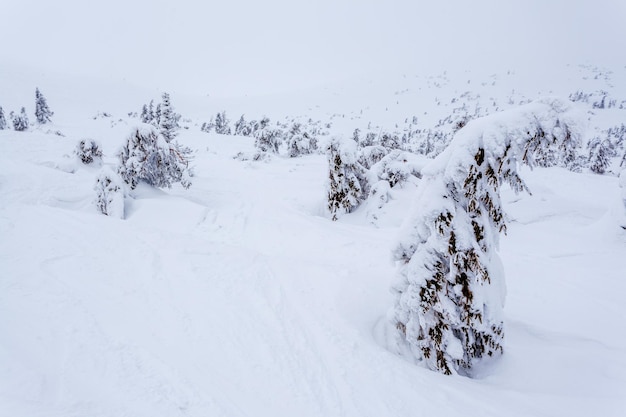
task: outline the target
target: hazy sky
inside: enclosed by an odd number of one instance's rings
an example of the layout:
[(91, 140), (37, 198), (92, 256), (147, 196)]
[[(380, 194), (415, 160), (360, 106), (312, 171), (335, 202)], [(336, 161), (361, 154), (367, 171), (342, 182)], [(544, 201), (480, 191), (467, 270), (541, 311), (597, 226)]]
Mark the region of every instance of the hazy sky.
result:
[(214, 94), (241, 94), (309, 87), (330, 80), (338, 80), (382, 70), (415, 72), (454, 67), (492, 66), (502, 68), (521, 64), (539, 66), (590, 61), (600, 64), (625, 65), (626, 2), (622, 0), (429, 0), (389, 0), (385, 1), (321, 0), (310, 1), (284, 0), (247, 1), (241, 0), (214, 1), (110, 0), (94, 2), (79, 0), (5, 0), (0, 35), (3, 42), (0, 65), (19, 64), (41, 69), (126, 79), (136, 83), (157, 87)]

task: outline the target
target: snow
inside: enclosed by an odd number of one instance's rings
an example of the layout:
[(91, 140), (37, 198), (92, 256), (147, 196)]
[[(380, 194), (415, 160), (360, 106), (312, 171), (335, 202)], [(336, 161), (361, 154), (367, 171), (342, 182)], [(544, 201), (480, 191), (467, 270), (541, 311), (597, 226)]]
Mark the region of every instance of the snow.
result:
[[(626, 412), (626, 337), (623, 331), (626, 315), (623, 307), (626, 237), (619, 224), (623, 209), (617, 177), (568, 172), (559, 168), (524, 170), (522, 175), (533, 195), (504, 192), (502, 197), (509, 220), (508, 234), (500, 239), (500, 251), (507, 287), (505, 354), (497, 363), (480, 370), (477, 379), (441, 376), (394, 354), (386, 315), (394, 300), (389, 290), (397, 270), (390, 257), (412, 203), (426, 187), (418, 181), (384, 190), (390, 195), (373, 226), (368, 204), (332, 223), (324, 214), (327, 161), (323, 154), (290, 159), (277, 156), (267, 163), (232, 159), (238, 152), (253, 153), (253, 138), (214, 135), (200, 132), (198, 125), (217, 111), (221, 103), (175, 94), (171, 100), (183, 117), (190, 113), (195, 121), (180, 131), (179, 142), (195, 149), (193, 186), (159, 190), (141, 185), (128, 197), (125, 220), (99, 214), (93, 205), (95, 180), (101, 168), (84, 165), (71, 155), (79, 140), (89, 136), (102, 143), (104, 168), (116, 163), (115, 153), (137, 121), (124, 116), (151, 98), (142, 89), (126, 89), (119, 97), (107, 84), (78, 79), (73, 88), (61, 93), (66, 82), (48, 78), (51, 88), (41, 88), (55, 114), (52, 125), (23, 132), (0, 130), (0, 415), (31, 416), (356, 416), (475, 415), (498, 416), (623, 416)], [(32, 85), (15, 74), (16, 85), (1, 84), (4, 110), (18, 108)], [(329, 110), (350, 96), (343, 90), (337, 104), (330, 93), (305, 95), (300, 100)], [(273, 96), (266, 99), (272, 109), (283, 109), (287, 104)], [(356, 124), (377, 113), (384, 122), (393, 116), (374, 108)], [(454, 95), (455, 85), (428, 94)], [(438, 117), (425, 101), (412, 112), (427, 108), (434, 121)], [(87, 85), (93, 94), (73, 95)], [(98, 110), (115, 116), (93, 118)], [(393, 95), (381, 97), (393, 108)], [(614, 123), (623, 113), (615, 112), (609, 123)], [(357, 102), (345, 114), (365, 105)]]

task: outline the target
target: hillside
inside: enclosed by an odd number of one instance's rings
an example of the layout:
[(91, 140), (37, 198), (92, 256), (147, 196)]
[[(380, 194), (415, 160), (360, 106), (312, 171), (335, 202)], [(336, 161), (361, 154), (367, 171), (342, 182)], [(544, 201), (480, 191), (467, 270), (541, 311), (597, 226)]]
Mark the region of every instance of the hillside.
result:
[[(16, 82), (1, 85), (4, 109), (27, 105), (37, 82), (55, 112), (53, 123), (26, 131), (0, 130), (0, 414), (20, 416), (200, 416), (329, 415), (363, 416), (464, 415), (551, 416), (622, 415), (626, 409), (626, 338), (621, 330), (626, 319), (622, 301), (626, 236), (619, 224), (624, 209), (619, 195), (617, 159), (605, 176), (556, 167), (522, 171), (533, 194), (503, 193), (510, 229), (500, 245), (507, 285), (505, 356), (475, 379), (441, 376), (399, 357), (388, 343), (391, 330), (386, 318), (393, 301), (389, 288), (397, 269), (389, 256), (405, 216), (410, 213), (419, 179), (392, 190), (391, 201), (373, 216), (368, 204), (332, 223), (324, 209), (328, 165), (323, 153), (295, 158), (275, 156), (265, 161), (240, 160), (236, 155), (254, 153), (254, 138), (200, 132), (200, 124), (225, 108), (234, 120), (241, 113), (283, 121), (314, 119), (332, 123), (327, 136), (350, 135), (355, 128), (399, 129), (415, 114), (422, 129), (432, 128), (460, 107), (479, 109), (478, 117), (513, 107), (541, 95), (592, 94), (578, 104), (587, 118), (586, 140), (623, 121), (623, 68), (612, 71), (570, 65), (541, 85), (536, 76), (513, 72), (496, 75), (453, 74), (361, 80), (304, 92), (228, 100), (173, 93), (173, 104), (183, 116), (179, 141), (195, 150), (193, 187), (158, 190), (143, 184), (130, 194), (125, 221), (101, 215), (94, 208), (94, 181), (100, 167), (83, 165), (71, 154), (80, 138), (93, 138), (102, 144), (104, 165), (116, 164), (115, 154), (136, 120), (142, 104), (159, 97), (159, 92), (87, 79), (3, 72)], [(615, 107), (594, 110), (593, 103), (604, 95), (615, 100)], [(451, 133), (449, 122), (439, 128)]]

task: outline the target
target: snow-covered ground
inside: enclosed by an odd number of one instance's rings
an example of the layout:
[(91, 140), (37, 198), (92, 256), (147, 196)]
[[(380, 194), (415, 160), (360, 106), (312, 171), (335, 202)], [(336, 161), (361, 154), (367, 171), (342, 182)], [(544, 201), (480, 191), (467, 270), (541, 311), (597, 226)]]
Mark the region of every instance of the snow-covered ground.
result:
[(623, 211), (617, 177), (573, 173), (557, 168), (522, 171), (534, 195), (504, 194), (510, 229), (501, 246), (508, 288), (504, 358), (477, 379), (442, 376), (408, 362), (387, 349), (387, 311), (394, 302), (389, 290), (395, 271), (390, 255), (402, 220), (411, 208), (414, 186), (398, 191), (375, 227), (362, 209), (333, 223), (324, 214), (327, 162), (323, 155), (257, 162), (232, 159), (239, 151), (253, 151), (252, 138), (210, 135), (193, 128), (182, 132), (179, 141), (196, 149), (194, 185), (187, 191), (178, 186), (161, 191), (143, 185), (133, 192), (124, 221), (96, 213), (93, 187), (98, 168), (83, 165), (70, 154), (80, 137), (97, 135), (105, 152), (104, 164), (113, 164), (115, 151), (129, 130), (127, 118), (115, 124), (108, 118), (70, 120), (69, 110), (55, 109), (51, 94), (48, 100), (62, 122), (49, 129), (63, 131), (65, 138), (38, 128), (28, 132), (0, 131), (0, 414), (10, 416), (413, 416), (417, 415), (554, 416), (622, 416), (626, 411), (626, 314), (624, 310), (626, 234), (617, 224)]

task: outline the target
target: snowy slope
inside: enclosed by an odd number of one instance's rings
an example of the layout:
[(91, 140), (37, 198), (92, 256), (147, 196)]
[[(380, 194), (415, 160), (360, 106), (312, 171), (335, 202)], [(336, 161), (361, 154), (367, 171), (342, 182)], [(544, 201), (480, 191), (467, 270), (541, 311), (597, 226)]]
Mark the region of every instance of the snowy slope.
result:
[(196, 149), (194, 186), (161, 191), (142, 186), (134, 192), (126, 221), (98, 215), (92, 204), (97, 168), (83, 166), (70, 155), (79, 138), (92, 135), (102, 142), (107, 165), (132, 124), (119, 104), (113, 118), (72, 117), (72, 105), (54, 103), (50, 94), (48, 99), (60, 122), (49, 130), (62, 130), (64, 137), (36, 129), (27, 133), (0, 130), (0, 414), (26, 416), (200, 416), (341, 415), (350, 416), (479, 415), (498, 416), (623, 415), (626, 410), (626, 338), (621, 330), (626, 319), (622, 303), (626, 235), (616, 226), (622, 209), (616, 177), (572, 173), (555, 168), (524, 172), (533, 195), (504, 195), (511, 226), (500, 248), (507, 274), (506, 349), (503, 359), (479, 379), (441, 376), (409, 363), (387, 349), (387, 312), (393, 301), (388, 289), (395, 271), (389, 256), (401, 222), (412, 204), (412, 188), (399, 191), (377, 228), (370, 224), (363, 209), (334, 223), (323, 215), (326, 162), (322, 155), (251, 163), (232, 159), (240, 151), (252, 151), (252, 139), (205, 134), (193, 128), (182, 133), (179, 141)]

